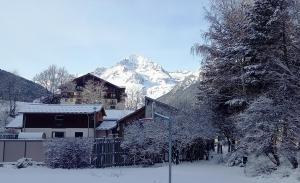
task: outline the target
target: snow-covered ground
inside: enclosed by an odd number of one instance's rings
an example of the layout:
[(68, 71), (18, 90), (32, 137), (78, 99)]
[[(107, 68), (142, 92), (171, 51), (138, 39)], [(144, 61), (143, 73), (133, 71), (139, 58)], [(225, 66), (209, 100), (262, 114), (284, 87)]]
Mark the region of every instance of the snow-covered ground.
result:
[[(162, 165), (164, 166), (143, 168), (137, 167), (130, 168), (130, 167), (109, 168), (101, 169), (79, 169), (75, 170), (57, 169), (50, 169), (43, 167), (33, 167), (22, 169), (18, 169), (11, 167), (0, 168), (0, 182), (21, 183), (19, 182), (38, 183), (70, 182), (75, 183), (86, 183), (84, 182), (94, 183), (164, 183), (168, 182), (168, 169), (167, 165)], [(235, 167), (226, 167), (222, 165), (217, 165), (205, 162), (190, 163), (184, 163), (180, 165), (174, 166), (173, 173), (173, 183), (295, 183), (299, 181), (298, 177), (300, 176), (296, 171), (289, 177), (284, 177), (284, 178), (277, 174), (271, 176), (259, 177), (246, 177), (243, 172), (243, 168)]]

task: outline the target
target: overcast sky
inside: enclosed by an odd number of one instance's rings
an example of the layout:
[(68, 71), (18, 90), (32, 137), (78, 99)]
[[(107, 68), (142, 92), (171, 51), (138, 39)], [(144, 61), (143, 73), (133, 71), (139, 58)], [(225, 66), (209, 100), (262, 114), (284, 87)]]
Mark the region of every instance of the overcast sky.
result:
[(75, 74), (91, 72), (97, 67), (108, 67), (112, 66), (122, 59), (132, 54), (139, 54), (150, 58), (157, 62), (170, 71), (182, 69), (195, 70), (199, 67), (199, 57), (191, 55), (190, 48), (195, 43), (201, 41), (201, 33), (208, 27), (204, 17), (204, 7), (208, 5), (208, 0), (83, 0), (0, 0), (0, 69), (11, 71), (17, 71), (19, 75), (29, 79), (52, 64), (66, 67), (69, 72)]

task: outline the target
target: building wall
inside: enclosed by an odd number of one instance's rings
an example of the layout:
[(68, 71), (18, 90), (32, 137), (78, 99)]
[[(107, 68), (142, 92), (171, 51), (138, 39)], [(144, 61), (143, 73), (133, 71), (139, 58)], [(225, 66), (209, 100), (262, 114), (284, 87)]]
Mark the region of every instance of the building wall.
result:
[[(123, 100), (118, 101), (117, 99), (113, 98), (108, 98), (104, 99), (98, 99), (101, 100), (101, 104), (103, 105), (104, 109), (116, 109), (121, 110), (125, 109), (125, 99)], [(79, 103), (80, 105), (82, 99), (77, 97), (73, 97), (75, 98), (61, 98), (60, 101), (61, 104), (74, 104)]]
[(96, 133), (96, 138), (113, 137), (113, 135), (112, 130), (97, 130)]
[(96, 83), (100, 84), (104, 84), (105, 88), (106, 88), (104, 92), (105, 93), (102, 99), (99, 99), (103, 105), (105, 109), (125, 109), (125, 103), (126, 97), (125, 88), (121, 87), (119, 87), (113, 84), (106, 81), (91, 74), (86, 74), (86, 75), (76, 78), (72, 81), (76, 84), (76, 91), (61, 91), (62, 98), (61, 98), (60, 102), (66, 104), (72, 104), (76, 103), (79, 104), (83, 103), (81, 94), (83, 89), (88, 81), (90, 80), (95, 82)]
[(155, 101), (151, 99), (147, 99), (146, 97), (145, 104), (145, 118), (153, 118), (153, 112), (157, 112), (158, 113), (172, 118), (176, 113), (177, 115), (177, 109), (166, 104), (162, 103), (158, 101)]
[(43, 140), (17, 140), (19, 139), (13, 140), (8, 140), (0, 139), (0, 162), (15, 162), (20, 159), (24, 157), (28, 158), (32, 158), (33, 161), (41, 162), (45, 160), (44, 151)]
[(86, 128), (23, 128), (23, 132), (44, 132), (46, 134), (46, 138), (52, 138), (52, 133), (55, 132), (64, 132), (66, 138), (74, 138), (75, 136), (75, 132), (83, 132), (83, 137), (94, 137), (94, 130), (95, 129), (91, 128), (89, 130)]
[(124, 131), (126, 126), (132, 124), (132, 123), (145, 118), (145, 107), (143, 107), (139, 109), (123, 118), (118, 121), (119, 131), (118, 130), (119, 134), (119, 137), (123, 137), (124, 135)]
[[(84, 128), (93, 127), (94, 125), (94, 115), (92, 114), (86, 115), (88, 114), (56, 114), (40, 113), (42, 114), (37, 113), (31, 114), (32, 113), (27, 113), (23, 115), (24, 117), (24, 127), (27, 128)], [(98, 121), (102, 121), (102, 115), (100, 111), (96, 116), (96, 120)]]

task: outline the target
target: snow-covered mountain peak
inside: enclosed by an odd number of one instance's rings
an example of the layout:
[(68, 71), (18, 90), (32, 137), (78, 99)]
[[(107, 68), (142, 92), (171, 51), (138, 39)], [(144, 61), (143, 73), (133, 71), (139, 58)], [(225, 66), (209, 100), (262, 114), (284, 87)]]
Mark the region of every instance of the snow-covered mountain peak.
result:
[(132, 55), (127, 58), (124, 59), (117, 64), (117, 65), (122, 66), (130, 70), (135, 70), (139, 72), (150, 71), (154, 71), (166, 73), (168, 76), (168, 72), (163, 69), (162, 66), (156, 63), (150, 59), (146, 57), (139, 55)]
[(144, 94), (150, 97), (157, 98), (167, 93), (176, 85), (180, 82), (184, 80), (184, 78), (192, 74), (192, 72), (188, 71), (183, 71), (169, 72), (165, 70), (162, 66), (156, 63), (152, 59), (139, 55), (132, 55), (117, 63), (115, 66), (108, 68), (97, 68), (94, 72), (95, 74), (104, 79), (119, 86), (125, 86), (127, 91), (134, 90), (139, 90), (144, 92)]

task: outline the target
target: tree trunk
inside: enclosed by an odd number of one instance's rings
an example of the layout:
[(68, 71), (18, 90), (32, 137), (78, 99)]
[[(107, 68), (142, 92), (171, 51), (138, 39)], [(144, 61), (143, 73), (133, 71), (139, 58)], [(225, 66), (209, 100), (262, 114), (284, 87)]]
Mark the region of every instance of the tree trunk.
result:
[(228, 138), (227, 142), (228, 144), (228, 153), (232, 151), (231, 148), (231, 142)]
[(274, 158), (276, 162), (276, 165), (279, 166), (280, 166), (280, 162), (279, 157), (276, 153), (273, 153)]
[(293, 168), (294, 169), (298, 168), (298, 162), (296, 158), (295, 157), (291, 157), (287, 159), (290, 161), (290, 162)]

